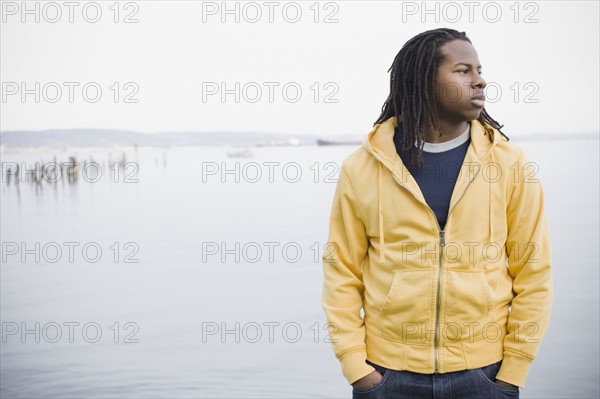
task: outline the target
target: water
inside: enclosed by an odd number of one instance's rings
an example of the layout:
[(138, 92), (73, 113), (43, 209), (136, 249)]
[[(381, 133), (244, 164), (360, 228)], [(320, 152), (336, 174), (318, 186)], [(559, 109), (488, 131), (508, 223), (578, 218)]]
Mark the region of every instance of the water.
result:
[[(356, 147), (253, 147), (254, 158), (227, 158), (225, 148), (187, 148), (126, 150), (126, 160), (140, 166), (109, 170), (107, 153), (81, 151), (55, 153), (59, 162), (74, 154), (78, 160), (97, 160), (104, 173), (96, 184), (81, 178), (74, 185), (63, 180), (36, 190), (34, 184), (2, 184), (1, 201), (3, 257), (1, 267), (1, 312), (3, 339), (0, 355), (1, 397), (199, 398), (204, 397), (350, 397), (350, 388), (344, 379), (329, 343), (320, 301), (322, 270), (320, 259), (327, 237), (328, 218), (339, 164)], [(521, 396), (525, 398), (587, 398), (599, 396), (598, 291), (598, 141), (521, 141), (530, 159), (539, 163), (552, 239), (556, 294), (551, 324)], [(47, 153), (3, 153), (2, 162), (53, 160)], [(6, 245), (24, 242), (30, 252), (24, 261)], [(112, 151), (111, 162), (118, 160), (122, 151)], [(21, 336), (23, 326), (33, 332)], [(69, 246), (75, 250), (69, 260)], [(236, 182), (236, 163), (240, 179)]]

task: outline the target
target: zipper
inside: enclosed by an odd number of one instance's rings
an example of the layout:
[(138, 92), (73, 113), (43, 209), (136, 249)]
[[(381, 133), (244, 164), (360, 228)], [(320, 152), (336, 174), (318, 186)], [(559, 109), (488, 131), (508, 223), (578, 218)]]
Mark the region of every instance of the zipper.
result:
[[(438, 228), (439, 236), (440, 249), (438, 265), (439, 271), (437, 284), (436, 303), (436, 318), (435, 323), (434, 346), (434, 355), (435, 366), (434, 373), (439, 375), (439, 319), (441, 296), (442, 261), (443, 251), (445, 244), (445, 228), (447, 227), (451, 212), (464, 196), (468, 188), (478, 175), (481, 168), (478, 168), (472, 179), (468, 182), (467, 186), (452, 208), (450, 208), (447, 216), (447, 220), (444, 229), (442, 229), (435, 213), (426, 202), (422, 202), (427, 209), (431, 212)], [(399, 182), (396, 176), (393, 172), (392, 175), (395, 181), (402, 187), (411, 192)]]
[[(440, 244), (439, 265), (439, 269), (437, 289), (436, 304), (435, 334), (434, 342), (435, 358), (435, 369), (434, 373), (438, 374), (439, 338), (439, 318), (441, 291), (442, 264), (443, 252), (445, 244), (445, 231), (441, 229), (439, 233), (440, 237)], [(438, 227), (439, 229), (439, 222)]]
[[(435, 322), (434, 345), (434, 359), (435, 365), (434, 374), (438, 374), (439, 352), (439, 319), (441, 296), (442, 261), (443, 255), (443, 251), (445, 244), (445, 229), (448, 224), (450, 213), (452, 209), (449, 210), (445, 227), (442, 229), (435, 213), (428, 204), (424, 203), (425, 207), (430, 211), (436, 223), (438, 229), (440, 249), (438, 261), (439, 274), (438, 275), (436, 298), (436, 315)], [(459, 200), (462, 199), (462, 195)]]
[(479, 168), (472, 180), (471, 179), (460, 197), (455, 204), (449, 211), (447, 217), (444, 229), (441, 229), (435, 213), (427, 203), (426, 206), (430, 211), (432, 213), (438, 227), (440, 248), (438, 266), (439, 270), (437, 286), (436, 303), (436, 316), (435, 323), (434, 346), (434, 352), (435, 356), (434, 358), (435, 364), (434, 373), (437, 374), (439, 373), (439, 324), (439, 315), (441, 304), (441, 289), (442, 267), (443, 252), (445, 245), (445, 228), (447, 227), (451, 212), (453, 210), (463, 197), (468, 187), (478, 174)]

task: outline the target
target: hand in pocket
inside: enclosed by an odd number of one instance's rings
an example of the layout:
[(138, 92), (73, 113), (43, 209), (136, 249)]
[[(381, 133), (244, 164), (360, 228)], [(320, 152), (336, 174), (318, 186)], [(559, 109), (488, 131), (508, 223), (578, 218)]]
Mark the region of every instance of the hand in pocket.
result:
[(378, 385), (381, 381), (383, 376), (376, 370), (352, 384), (353, 388), (360, 390), (365, 390), (370, 389)]

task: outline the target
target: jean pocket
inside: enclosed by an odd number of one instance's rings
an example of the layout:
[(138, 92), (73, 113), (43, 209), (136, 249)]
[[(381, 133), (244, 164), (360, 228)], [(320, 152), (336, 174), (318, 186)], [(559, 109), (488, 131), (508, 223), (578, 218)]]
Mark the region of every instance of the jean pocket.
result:
[(377, 365), (370, 362), (367, 362), (371, 365), (382, 375), (382, 377), (381, 381), (377, 384), (371, 387), (367, 388), (354, 388), (353, 386), (353, 392), (358, 393), (370, 393), (375, 391), (379, 389), (384, 385), (388, 378), (391, 373), (391, 371), (390, 370)]
[(514, 393), (519, 391), (519, 387), (509, 387), (501, 385), (496, 382), (496, 376), (498, 372), (501, 365), (502, 361), (500, 361), (487, 366), (476, 369), (479, 376), (488, 384), (504, 392)]

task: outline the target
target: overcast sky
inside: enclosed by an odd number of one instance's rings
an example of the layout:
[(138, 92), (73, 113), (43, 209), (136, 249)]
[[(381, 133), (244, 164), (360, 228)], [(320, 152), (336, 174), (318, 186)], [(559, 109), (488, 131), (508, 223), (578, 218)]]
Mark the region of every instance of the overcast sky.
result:
[[(599, 10), (597, 1), (503, 2), (395, 2), (391, 1), (279, 2), (232, 2), (220, 2), (180, 1), (136, 1), (113, 6), (114, 2), (77, 2), (73, 10), (62, 2), (50, 4), (27, 1), (28, 14), (20, 2), (2, 1), (0, 68), (2, 85), (1, 130), (64, 128), (112, 128), (148, 132), (171, 131), (253, 131), (304, 134), (366, 134), (377, 118), (389, 90), (388, 69), (401, 46), (416, 33), (442, 26), (466, 31), (478, 52), (488, 84), (488, 112), (504, 125), (507, 135), (543, 132), (587, 132), (599, 130)], [(222, 100), (222, 89), (228, 90)], [(22, 98), (23, 89), (30, 91)]]

